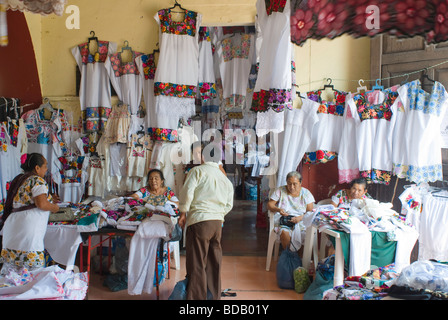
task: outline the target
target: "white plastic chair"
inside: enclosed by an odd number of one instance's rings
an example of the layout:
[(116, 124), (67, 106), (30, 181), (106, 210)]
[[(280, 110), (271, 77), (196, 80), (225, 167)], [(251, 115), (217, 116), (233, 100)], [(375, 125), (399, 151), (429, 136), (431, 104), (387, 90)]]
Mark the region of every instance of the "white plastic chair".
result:
[(266, 271), (269, 271), (270, 269), (271, 262), (273, 253), (274, 251), (274, 260), (276, 261), (278, 257), (279, 252), (280, 240), (277, 234), (274, 230), (274, 219), (275, 213), (270, 211), (268, 211), (269, 219), (269, 228), (268, 243), (267, 254), (266, 267)]

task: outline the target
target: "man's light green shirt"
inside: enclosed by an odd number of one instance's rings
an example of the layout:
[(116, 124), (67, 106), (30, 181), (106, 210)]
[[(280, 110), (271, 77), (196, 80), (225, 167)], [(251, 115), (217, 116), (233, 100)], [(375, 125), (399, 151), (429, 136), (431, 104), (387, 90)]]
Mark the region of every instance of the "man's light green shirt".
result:
[(234, 192), (233, 185), (230, 181), (221, 171), (218, 164), (213, 162), (206, 162), (199, 166), (192, 168), (188, 174), (179, 196), (180, 203), (179, 210), (187, 213), (186, 218), (186, 226), (188, 226), (202, 221), (211, 220), (219, 220), (224, 221), (224, 216), (232, 209)]

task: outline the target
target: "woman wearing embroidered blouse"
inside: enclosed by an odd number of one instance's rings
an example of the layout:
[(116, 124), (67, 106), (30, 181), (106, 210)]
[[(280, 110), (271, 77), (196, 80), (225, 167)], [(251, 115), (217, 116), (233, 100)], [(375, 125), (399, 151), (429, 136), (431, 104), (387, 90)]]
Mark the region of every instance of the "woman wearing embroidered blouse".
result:
[(350, 189), (343, 189), (337, 192), (331, 199), (331, 204), (335, 207), (339, 207), (347, 209), (351, 207), (353, 200), (357, 199), (361, 199), (372, 198), (367, 192), (367, 182), (365, 178), (359, 178), (351, 181), (350, 185)]
[(153, 205), (154, 210), (166, 211), (162, 208), (156, 208), (159, 207), (164, 207), (166, 203), (173, 205), (176, 209), (178, 207), (179, 201), (172, 190), (164, 184), (164, 177), (162, 171), (157, 169), (151, 169), (148, 174), (147, 186), (140, 189), (130, 196), (137, 200), (142, 199), (147, 202), (147, 207), (151, 207), (151, 209)]
[[(277, 212), (281, 215), (279, 224), (280, 240), (283, 248), (295, 251), (299, 250), (304, 238), (306, 229), (302, 222), (303, 217), (305, 213), (313, 209), (315, 200), (310, 191), (301, 185), (302, 177), (300, 173), (293, 170), (292, 172), (288, 173), (286, 178), (287, 184), (277, 189), (271, 196), (270, 200), (268, 201), (267, 208), (272, 212)], [(299, 230), (300, 234), (297, 233)]]
[(44, 237), (46, 232), (48, 220), (50, 212), (58, 212), (59, 206), (51, 201), (58, 201), (58, 197), (49, 195), (48, 192), (48, 186), (44, 178), (47, 171), (47, 162), (44, 156), (38, 153), (32, 153), (30, 154), (24, 154), (21, 158), (21, 167), (25, 172), (14, 178), (10, 185), (8, 192), (2, 219), (3, 225), (3, 242), (0, 262), (3, 262), (1, 274), (7, 274), (10, 269), (17, 269), (25, 266), (28, 270), (40, 268), (45, 266), (44, 252)]

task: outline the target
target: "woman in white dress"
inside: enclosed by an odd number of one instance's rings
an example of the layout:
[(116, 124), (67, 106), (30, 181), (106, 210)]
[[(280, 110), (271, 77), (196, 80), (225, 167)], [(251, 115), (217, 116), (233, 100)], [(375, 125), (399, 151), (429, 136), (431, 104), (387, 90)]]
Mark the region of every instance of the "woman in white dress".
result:
[(280, 239), (283, 248), (293, 251), (298, 251), (304, 241), (306, 229), (302, 221), (305, 213), (313, 209), (315, 200), (310, 191), (301, 185), (302, 177), (300, 173), (296, 171), (289, 172), (286, 178), (287, 184), (275, 190), (267, 204), (267, 208), (272, 212), (277, 212), (281, 215), (279, 223)]
[(17, 176), (11, 183), (5, 206), (4, 214), (2, 218), (3, 226), (2, 231), (3, 237), (3, 241), (0, 261), (3, 262), (2, 273), (8, 273), (8, 269), (26, 267), (28, 270), (40, 268), (45, 266), (44, 252), (44, 240), (50, 211), (55, 212), (59, 211), (59, 206), (51, 201), (59, 200), (57, 196), (53, 197), (48, 194), (48, 186), (46, 182), (43, 178), (47, 171), (47, 161), (40, 153), (33, 153), (29, 154), (24, 154), (21, 158), (21, 167), (25, 172)]

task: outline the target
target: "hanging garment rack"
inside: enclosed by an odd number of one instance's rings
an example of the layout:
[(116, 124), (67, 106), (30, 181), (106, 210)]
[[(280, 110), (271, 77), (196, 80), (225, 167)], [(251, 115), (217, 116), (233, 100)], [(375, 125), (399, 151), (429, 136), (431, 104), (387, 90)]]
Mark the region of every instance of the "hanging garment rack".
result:
[[(364, 80), (364, 81), (369, 82), (383, 81), (398, 78), (404, 77), (408, 77), (411, 75), (423, 72), (426, 70), (438, 67), (439, 66), (448, 63), (448, 60), (446, 60), (441, 62), (434, 65), (410, 72), (401, 74), (388, 77), (382, 78)], [(301, 86), (306, 85), (308, 85), (320, 82), (323, 80), (314, 80), (316, 81), (312, 81), (305, 83), (300, 84)], [(348, 82), (354, 81), (358, 82), (360, 80), (346, 79), (331, 79), (334, 81), (350, 81)], [(324, 80), (330, 79), (328, 78), (324, 78)], [(428, 79), (431, 80), (433, 79)]]

